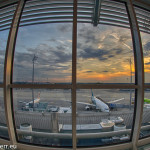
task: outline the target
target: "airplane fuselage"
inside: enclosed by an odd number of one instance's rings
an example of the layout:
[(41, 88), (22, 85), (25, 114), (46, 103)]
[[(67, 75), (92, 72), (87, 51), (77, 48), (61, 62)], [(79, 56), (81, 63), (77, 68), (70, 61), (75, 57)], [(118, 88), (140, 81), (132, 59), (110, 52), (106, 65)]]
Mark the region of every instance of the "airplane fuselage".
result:
[[(33, 101), (29, 101), (31, 102), (26, 103), (26, 108), (30, 108), (28, 107), (33, 104)], [(38, 98), (34, 100), (34, 104), (39, 103), (40, 102), (40, 98)]]
[(103, 112), (109, 112), (110, 111), (108, 105), (103, 102), (99, 99), (94, 96), (92, 96), (91, 99), (92, 103), (95, 105), (97, 110), (101, 110)]

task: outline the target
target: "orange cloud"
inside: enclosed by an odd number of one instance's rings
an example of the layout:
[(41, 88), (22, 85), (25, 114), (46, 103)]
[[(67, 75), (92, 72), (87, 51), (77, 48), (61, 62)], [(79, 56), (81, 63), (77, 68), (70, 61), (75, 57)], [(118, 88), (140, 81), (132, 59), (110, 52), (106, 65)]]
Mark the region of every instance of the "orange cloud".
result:
[(123, 76), (130, 76), (130, 72), (119, 72), (113, 73), (109, 72), (105, 73), (99, 73), (93, 72), (89, 73), (85, 73), (85, 71), (83, 71), (79, 73), (78, 72), (77, 77), (79, 81), (82, 80), (80, 81), (85, 80), (86, 80), (90, 82), (91, 81), (95, 80), (96, 81), (106, 81), (113, 80), (115, 78), (119, 78)]

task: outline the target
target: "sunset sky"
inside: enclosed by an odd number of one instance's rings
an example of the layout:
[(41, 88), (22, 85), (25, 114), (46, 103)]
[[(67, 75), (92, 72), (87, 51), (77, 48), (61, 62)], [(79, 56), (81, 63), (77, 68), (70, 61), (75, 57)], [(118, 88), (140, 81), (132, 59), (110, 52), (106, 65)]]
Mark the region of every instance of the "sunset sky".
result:
[[(72, 68), (72, 23), (60, 23), (58, 24), (48, 24), (36, 25), (32, 26), (20, 27), (19, 30), (16, 44), (14, 64), (14, 81), (32, 81), (32, 61), (34, 54), (38, 57), (37, 61), (35, 63), (35, 81), (44, 82), (50, 82), (54, 83), (65, 82), (71, 82)], [(114, 83), (112, 82), (121, 83), (130, 83), (130, 58), (132, 62), (132, 75), (134, 76), (134, 67), (133, 52), (131, 34), (129, 29), (122, 28), (111, 26), (103, 25), (99, 25), (94, 28), (92, 24), (78, 23), (77, 44), (77, 82), (82, 83)], [(147, 34), (141, 33), (142, 38), (145, 61), (146, 80), (149, 80), (147, 75), (150, 71), (150, 59), (149, 55), (150, 45), (150, 36)], [(2, 69), (4, 58), (4, 52), (8, 34), (8, 31), (2, 31), (0, 35), (0, 42), (2, 43), (0, 46), (0, 59), (1, 57), (0, 68)], [(133, 78), (134, 83), (134, 77)]]

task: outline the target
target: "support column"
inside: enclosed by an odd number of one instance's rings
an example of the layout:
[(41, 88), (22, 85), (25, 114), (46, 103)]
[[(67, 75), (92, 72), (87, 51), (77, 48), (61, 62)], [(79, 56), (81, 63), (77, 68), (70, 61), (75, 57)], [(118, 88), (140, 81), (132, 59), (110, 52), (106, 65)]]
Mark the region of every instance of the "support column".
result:
[(72, 97), (71, 95), (72, 99), (72, 142), (73, 150), (76, 150), (77, 141), (76, 140), (76, 68), (77, 70), (76, 66), (77, 49), (77, 0), (74, 0), (73, 7), (73, 26), (72, 41)]
[(8, 130), (10, 141), (12, 144), (16, 144), (16, 139), (14, 123), (13, 107), (12, 96), (12, 89), (10, 88), (10, 84), (12, 84), (12, 75), (13, 69), (12, 71), (13, 66), (13, 62), (14, 52), (16, 40), (19, 23), (21, 16), (24, 4), (24, 0), (20, 0), (18, 3), (13, 19), (11, 26), (7, 43), (6, 53), (5, 58), (4, 75), (4, 98), (5, 110), (6, 118), (8, 129)]
[(135, 100), (135, 114), (133, 122), (134, 122), (132, 138), (133, 148), (131, 149), (135, 150), (137, 149), (137, 145), (139, 138), (140, 131), (141, 129), (141, 125), (143, 113), (144, 95), (144, 66), (143, 55), (142, 44), (140, 36), (140, 31), (138, 25), (137, 19), (136, 16), (132, 2), (132, 0), (128, 0), (127, 3), (127, 8), (129, 16), (129, 18), (131, 29), (133, 44), (135, 60), (135, 80), (136, 85), (138, 85), (138, 87), (136, 91)]

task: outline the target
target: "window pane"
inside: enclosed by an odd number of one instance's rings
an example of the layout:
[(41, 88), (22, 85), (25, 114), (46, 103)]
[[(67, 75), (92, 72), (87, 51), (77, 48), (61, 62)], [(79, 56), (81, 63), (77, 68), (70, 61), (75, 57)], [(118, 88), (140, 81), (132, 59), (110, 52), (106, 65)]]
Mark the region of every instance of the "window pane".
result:
[(150, 51), (149, 53), (150, 49), (150, 27), (149, 29), (150, 24), (149, 21), (150, 23), (150, 11), (147, 11), (137, 7), (134, 7), (135, 9), (137, 19), (140, 31), (141, 38), (142, 42), (143, 51), (144, 61), (144, 71), (145, 79), (145, 83), (150, 83)]
[[(80, 83), (129, 83), (134, 82), (134, 58), (133, 51), (132, 40), (129, 21), (127, 12), (124, 4), (116, 1), (110, 0), (106, 0), (100, 1), (100, 5), (95, 6), (95, 2), (91, 0), (89, 4), (85, 2), (81, 4), (78, 4), (78, 11), (77, 46), (77, 82)], [(85, 14), (85, 10), (87, 14), (84, 17), (80, 18), (81, 14)], [(87, 9), (81, 9), (83, 5)], [(91, 17), (89, 13), (94, 13)], [(93, 12), (93, 8), (92, 10), (91, 7), (95, 7)], [(99, 8), (96, 7), (99, 6)]]
[[(106, 89), (108, 90), (102, 89), (104, 90), (100, 89), (87, 90), (79, 89), (77, 92), (77, 134), (80, 133), (84, 134), (80, 136), (78, 136), (78, 141), (77, 145), (80, 146), (88, 146), (105, 145), (130, 141), (130, 137), (133, 121), (134, 104), (132, 103), (130, 104), (132, 101), (131, 97), (135, 98), (134, 97), (134, 90), (124, 89)], [(118, 131), (115, 135), (114, 131)]]
[[(27, 1), (25, 6), (21, 20), (18, 34), (16, 44), (14, 62), (14, 69), (13, 82), (30, 82), (58, 83), (71, 83), (72, 63), (72, 13), (73, 5), (71, 0), (68, 5), (67, 1), (63, 3), (60, 1), (55, 2), (51, 1), (44, 0), (42, 1)], [(64, 15), (66, 12), (68, 15)]]
[(121, 28), (112, 26), (102, 25), (101, 24), (96, 27), (90, 24), (88, 24), (82, 23), (78, 24), (78, 55), (77, 62), (78, 60), (77, 69), (77, 81), (80, 83), (128, 83), (135, 82), (134, 79), (134, 58), (133, 54), (132, 43), (131, 34), (129, 29)]
[(5, 53), (7, 44), (7, 42), (9, 31), (13, 17), (15, 9), (16, 9), (16, 5), (10, 5), (12, 6), (5, 7), (0, 9), (0, 21), (1, 19), (0, 24), (0, 83), (3, 82), (4, 66)]
[(141, 36), (143, 49), (144, 59), (144, 69), (145, 79), (145, 83), (150, 83), (150, 51), (149, 53), (150, 49), (150, 34), (145, 33), (141, 32)]
[[(30, 89), (15, 89), (13, 90), (14, 102), (14, 109), (16, 126), (18, 135), (18, 139), (20, 142), (24, 142), (44, 145), (53, 146), (72, 146), (72, 122), (71, 95), (71, 90), (60, 90), (40, 89), (36, 89), (33, 91), (34, 93), (34, 108), (33, 106), (32, 95), (32, 90)], [(65, 136), (65, 129), (69, 130), (69, 132), (70, 136)], [(25, 131), (31, 131), (32, 135), (26, 133)], [(26, 130), (22, 133), (21, 130)], [(70, 128), (66, 128), (66, 126), (68, 127)]]
[(140, 146), (139, 145), (138, 150), (148, 150), (150, 148), (150, 144), (145, 145), (145, 143), (143, 146)]
[(7, 138), (9, 138), (8, 133), (7, 125), (6, 120), (5, 112), (4, 101), (3, 93), (3, 89), (0, 88), (0, 137)]
[(140, 138), (141, 138), (145, 137), (150, 136), (150, 89), (145, 89), (144, 96), (144, 103), (143, 110), (142, 125), (140, 135), (139, 139)]
[[(71, 36), (72, 24), (42, 24), (44, 25), (29, 26), (25, 27), (21, 27), (19, 30), (16, 47), (14, 61), (14, 82), (37, 82), (58, 83), (70, 83), (71, 81), (71, 61), (72, 55), (71, 44), (72, 46)], [(33, 71), (34, 73), (34, 78), (33, 75)]]
[[(3, 81), (4, 75), (3, 77), (4, 71), (4, 67), (5, 55), (7, 43), (9, 32), (11, 24), (15, 9), (16, 9), (16, 5), (12, 5), (10, 6), (4, 7), (0, 9), (0, 21), (1, 19), (0, 24), (0, 84), (4, 83), (3, 82)], [(9, 139), (8, 131), (7, 127), (5, 111), (4, 101), (3, 88), (0, 88), (0, 137), (2, 138)]]
[(4, 82), (3, 81), (4, 67), (4, 63), (6, 48), (7, 42), (9, 30), (4, 30), (6, 31), (0, 31), (0, 44), (1, 42), (0, 47), (0, 83)]

